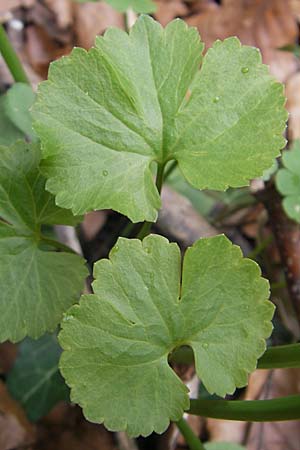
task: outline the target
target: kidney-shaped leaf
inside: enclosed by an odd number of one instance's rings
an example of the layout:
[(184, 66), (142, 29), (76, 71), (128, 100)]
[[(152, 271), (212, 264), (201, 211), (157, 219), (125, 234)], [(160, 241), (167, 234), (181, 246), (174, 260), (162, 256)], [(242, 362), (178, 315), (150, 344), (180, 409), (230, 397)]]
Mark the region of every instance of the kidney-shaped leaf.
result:
[(142, 242), (120, 238), (110, 255), (110, 259), (96, 262), (94, 272), (95, 280), (93, 284), (94, 294), (83, 296), (79, 304), (70, 309), (64, 319), (59, 339), (64, 350), (60, 365), (62, 373), (71, 389), (72, 400), (82, 406), (85, 415), (90, 421), (104, 423), (109, 430), (127, 430), (130, 435), (147, 435), (154, 431), (162, 433), (171, 421), (179, 420), (189, 405), (187, 389), (168, 364), (168, 356), (174, 349), (183, 345), (191, 346), (195, 354), (196, 370), (209, 392), (223, 396), (246, 384), (248, 373), (254, 370), (257, 359), (265, 350), (265, 339), (270, 335), (272, 328), (273, 305), (267, 300), (269, 283), (260, 276), (260, 270), (255, 262), (243, 258), (240, 249), (222, 235), (198, 241), (185, 253), (181, 285), (181, 260), (179, 247), (160, 236), (151, 235)]
[(262, 64), (259, 50), (241, 45), (237, 37), (216, 42), (203, 59), (202, 69), (198, 72), (203, 45), (196, 29), (187, 27), (183, 21), (175, 20), (164, 29), (151, 18), (142, 15), (128, 34), (118, 29), (111, 29), (96, 40), (96, 47), (87, 52), (82, 49), (74, 49), (71, 55), (52, 64), (48, 81), (41, 83), (34, 109), (35, 129), (42, 141), (44, 160), (43, 170), (48, 178), (47, 189), (57, 195), (57, 203), (63, 207), (70, 208), (77, 214), (94, 209), (112, 208), (125, 214), (133, 221), (155, 220), (160, 203), (159, 194), (154, 184), (150, 165), (154, 160), (161, 168), (169, 160), (176, 159), (184, 176), (194, 187), (225, 190), (228, 186), (238, 187), (247, 184), (249, 179), (260, 175), (270, 166), (284, 143), (282, 135), (287, 115), (285, 110), (282, 86), (269, 75), (267, 67)]
[(20, 142), (12, 147), (0, 147), (0, 284), (1, 288), (0, 305), (0, 341), (10, 340), (19, 341), (28, 335), (36, 339), (48, 330), (53, 330), (59, 322), (64, 311), (74, 303), (79, 295), (86, 272), (83, 259), (75, 254), (42, 250), (40, 245), (41, 241), (41, 224), (73, 224), (79, 221), (71, 213), (56, 206), (52, 195), (45, 191), (45, 178), (39, 173), (38, 165), (40, 158), (40, 150), (38, 146)]
[(284, 167), (279, 170), (276, 177), (276, 184), (278, 189), (283, 196), (283, 206), (288, 216), (298, 222), (300, 222), (300, 141), (295, 141), (291, 149), (283, 152), (282, 160)]

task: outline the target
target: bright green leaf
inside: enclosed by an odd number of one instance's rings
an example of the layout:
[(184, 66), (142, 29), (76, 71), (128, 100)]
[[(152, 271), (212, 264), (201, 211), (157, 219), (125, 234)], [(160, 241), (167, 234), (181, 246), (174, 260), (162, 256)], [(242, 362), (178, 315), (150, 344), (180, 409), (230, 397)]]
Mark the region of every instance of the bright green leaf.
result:
[(112, 208), (128, 216), (132, 221), (155, 220), (160, 206), (160, 200), (149, 165), (154, 161), (161, 166), (175, 158), (183, 174), (194, 187), (223, 190), (230, 186), (236, 187), (248, 184), (250, 178), (260, 176), (272, 163), (285, 141), (282, 136), (287, 115), (284, 106), (283, 88), (269, 74), (266, 66), (262, 65), (259, 51), (251, 47), (241, 45), (237, 38), (229, 38), (223, 42), (217, 41), (204, 57), (202, 67), (198, 73), (203, 47), (196, 29), (190, 28), (181, 20), (174, 20), (164, 29), (150, 17), (141, 16), (128, 35), (120, 29), (109, 29), (103, 37), (97, 37), (96, 47), (87, 52), (82, 49), (74, 49), (71, 55), (52, 64), (49, 74), (49, 80), (40, 84), (37, 102), (34, 107), (35, 129), (42, 141), (44, 161), (43, 170), (48, 179), (47, 189), (55, 194), (58, 205), (72, 209), (76, 215), (94, 209)]
[[(155, 3), (151, 0), (106, 0), (104, 1), (112, 6), (112, 7), (121, 12), (125, 12), (126, 11), (130, 8), (134, 11), (138, 13), (151, 13), (156, 11), (156, 7)], [(75, 0), (80, 3), (85, 3), (89, 1), (95, 2), (100, 0)]]
[(20, 142), (12, 147), (0, 147), (0, 283), (1, 287), (0, 306), (0, 342), (5, 340), (18, 341), (28, 335), (36, 339), (48, 330), (53, 330), (60, 320), (64, 311), (75, 302), (82, 286), (86, 272), (83, 259), (74, 254), (60, 253), (49, 251), (42, 251), (40, 247), (41, 237), (40, 230), (42, 224), (74, 224), (78, 222), (78, 217), (74, 217), (71, 213), (56, 206), (52, 195), (45, 191), (45, 181), (38, 168), (40, 157), (40, 151), (37, 145)]
[(8, 374), (7, 383), (8, 388), (13, 397), (22, 405), (26, 412), (29, 419), (35, 421), (47, 414), (60, 400), (69, 400), (69, 390), (58, 370), (58, 363), (61, 351), (55, 335), (46, 334), (37, 341), (27, 338), (19, 345), (19, 353), (13, 368)]
[(270, 335), (272, 328), (273, 305), (266, 300), (269, 293), (267, 280), (261, 278), (259, 267), (253, 261), (243, 258), (240, 249), (222, 235), (198, 241), (185, 253), (181, 286), (181, 260), (179, 247), (160, 236), (152, 235), (141, 241), (120, 238), (110, 254), (110, 260), (101, 260), (95, 264), (94, 272), (93, 295), (84, 295), (80, 303), (68, 311), (63, 321), (59, 340), (64, 350), (60, 365), (61, 371), (71, 389), (71, 400), (80, 404), (88, 421), (103, 423), (109, 430), (126, 430), (131, 435), (147, 435), (154, 431), (161, 433), (168, 427), (169, 420), (178, 421), (189, 407), (187, 389), (168, 364), (168, 356), (174, 349), (183, 345), (189, 345), (194, 351), (197, 373), (209, 391), (223, 396), (247, 384), (247, 375), (256, 368), (257, 359), (265, 350), (265, 339)]
[(293, 147), (289, 150), (283, 152), (282, 160), (284, 167), (277, 172), (276, 182), (277, 188), (284, 198), (283, 201), (283, 206), (285, 211), (288, 216), (298, 222), (300, 222), (300, 141), (295, 141)]

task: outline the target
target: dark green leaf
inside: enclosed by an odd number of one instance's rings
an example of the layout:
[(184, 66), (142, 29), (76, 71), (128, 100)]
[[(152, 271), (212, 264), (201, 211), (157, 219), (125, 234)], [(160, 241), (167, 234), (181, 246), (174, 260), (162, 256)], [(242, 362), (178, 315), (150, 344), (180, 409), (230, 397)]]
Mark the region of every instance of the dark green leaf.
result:
[(46, 334), (37, 341), (27, 338), (19, 345), (19, 353), (14, 366), (8, 375), (7, 383), (9, 391), (12, 395), (24, 408), (30, 420), (36, 421), (45, 415), (60, 401), (69, 399), (69, 390), (58, 370), (58, 363), (61, 351), (55, 335)]

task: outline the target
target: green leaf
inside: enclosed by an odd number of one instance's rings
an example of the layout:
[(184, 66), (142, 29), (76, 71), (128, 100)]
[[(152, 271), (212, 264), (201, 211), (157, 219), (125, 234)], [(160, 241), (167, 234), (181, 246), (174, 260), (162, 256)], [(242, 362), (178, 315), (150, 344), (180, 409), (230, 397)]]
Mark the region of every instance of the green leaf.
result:
[(32, 127), (32, 121), (29, 110), (33, 103), (36, 95), (33, 92), (31, 87), (24, 83), (15, 83), (5, 94), (0, 97), (0, 145), (10, 145), (14, 143), (19, 139), (26, 137), (33, 141), (36, 137)]
[(206, 443), (204, 446), (206, 450), (246, 450), (246, 447), (234, 443), (224, 442), (209, 442), (211, 443)]
[(58, 369), (58, 363), (61, 351), (55, 335), (46, 334), (37, 341), (27, 338), (19, 345), (19, 353), (13, 368), (8, 374), (7, 383), (8, 388), (13, 397), (23, 406), (30, 420), (36, 421), (45, 415), (60, 401), (69, 399), (69, 390), (64, 381)]
[(209, 391), (222, 396), (246, 385), (248, 373), (255, 370), (257, 359), (265, 350), (265, 339), (270, 335), (272, 328), (273, 305), (267, 300), (269, 283), (260, 276), (259, 266), (251, 260), (243, 259), (240, 249), (222, 235), (198, 241), (185, 253), (181, 285), (181, 259), (178, 245), (156, 235), (152, 235), (141, 241), (120, 238), (110, 254), (110, 260), (101, 260), (95, 264), (93, 289), (95, 294), (83, 296), (79, 304), (71, 308), (64, 318), (59, 340), (64, 350), (60, 365), (62, 373), (71, 389), (71, 399), (82, 406), (86, 418), (92, 422), (103, 423), (109, 430), (125, 430), (131, 435), (147, 435), (154, 431), (161, 433), (168, 427), (169, 420), (178, 421), (189, 407), (189, 400), (186, 387), (168, 365), (168, 356), (174, 349), (183, 345), (189, 345), (194, 351), (197, 373)]
[(28, 144), (21, 142), (12, 147), (0, 147), (0, 284), (2, 288), (0, 300), (0, 341), (10, 340), (18, 341), (28, 335), (36, 339), (48, 330), (53, 330), (61, 319), (63, 312), (76, 301), (83, 284), (83, 280), (86, 273), (83, 259), (74, 254), (60, 253), (49, 251), (42, 251), (40, 247), (42, 237), (40, 230), (42, 224), (66, 224), (71, 225), (77, 223), (79, 218), (73, 216), (70, 212), (57, 207), (54, 201), (54, 197), (44, 190), (45, 180), (39, 171), (40, 150), (38, 145)]
[(294, 142), (292, 149), (283, 152), (282, 159), (284, 167), (277, 172), (276, 183), (277, 188), (284, 198), (283, 201), (283, 206), (286, 213), (290, 218), (300, 223), (300, 139)]
[[(138, 13), (152, 13), (156, 11), (156, 6), (154, 2), (150, 0), (106, 0), (104, 1), (112, 6), (112, 7), (121, 12), (125, 12), (130, 8), (134, 11)], [(85, 3), (89, 1), (95, 2), (100, 0), (76, 0), (76, 1), (81, 3)]]
[(5, 95), (1, 95), (3, 96), (0, 96), (0, 145), (10, 145), (17, 141), (19, 139), (23, 138), (23, 133), (17, 128), (15, 126), (6, 115), (5, 106)]
[(74, 49), (71, 55), (51, 64), (48, 81), (41, 83), (33, 112), (35, 121), (34, 128), (42, 140), (44, 161), (43, 170), (48, 179), (47, 189), (56, 195), (56, 201), (60, 206), (72, 209), (76, 215), (94, 209), (112, 208), (126, 215), (134, 222), (145, 220), (155, 221), (160, 204), (160, 199), (149, 167), (153, 161), (162, 166), (169, 160), (176, 159), (184, 176), (195, 188), (224, 190), (229, 186), (237, 187), (248, 184), (249, 179), (260, 175), (270, 166), (284, 144), (282, 134), (287, 116), (284, 106), (283, 88), (269, 74), (266, 66), (262, 65), (259, 51), (251, 47), (242, 46), (236, 37), (217, 41), (204, 57), (202, 67), (198, 73), (203, 45), (196, 29), (190, 28), (181, 20), (172, 21), (165, 29), (149, 17), (141, 16), (128, 35), (120, 29), (109, 29), (103, 37), (97, 37), (96, 47), (87, 52), (82, 49)]
[(31, 87), (24, 83), (15, 83), (7, 92), (4, 97), (4, 107), (6, 115), (15, 126), (17, 128), (26, 136), (31, 140), (35, 139), (36, 137), (32, 127), (32, 119), (29, 111), (35, 99), (35, 95)]

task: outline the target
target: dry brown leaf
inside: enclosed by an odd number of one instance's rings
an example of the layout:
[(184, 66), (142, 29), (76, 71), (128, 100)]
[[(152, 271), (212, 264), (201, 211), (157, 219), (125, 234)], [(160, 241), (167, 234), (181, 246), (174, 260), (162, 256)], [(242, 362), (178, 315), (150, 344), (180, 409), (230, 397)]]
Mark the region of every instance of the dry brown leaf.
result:
[(1, 15), (8, 12), (20, 7), (24, 7), (28, 8), (32, 6), (35, 2), (37, 0), (0, 0), (0, 15)]
[[(72, 28), (70, 26), (62, 27), (61, 20), (62, 20), (58, 15), (58, 8), (52, 10), (43, 2), (37, 2), (27, 13), (26, 17), (26, 21), (30, 23), (38, 26), (42, 28), (45, 34), (49, 36), (49, 39), (54, 41), (53, 45), (60, 43), (64, 45), (69, 45), (73, 46), (73, 39), (74, 37)], [(66, 21), (66, 17), (62, 19)], [(66, 1), (64, 0), (58, 0), (61, 1)], [(70, 0), (71, 2), (74, 0)]]
[(18, 349), (17, 345), (7, 341), (1, 344), (0, 345), (0, 373), (5, 374), (11, 369), (13, 365), (17, 355), (17, 351)]
[(23, 411), (17, 402), (11, 398), (5, 387), (4, 383), (0, 380), (0, 450), (9, 450), (33, 443), (35, 439), (35, 431), (32, 425), (28, 421)]
[(300, 72), (293, 74), (293, 76), (289, 78), (286, 84), (286, 90), (287, 102), (286, 106), (290, 114), (289, 119), (288, 136), (290, 140), (300, 139)]
[[(228, 441), (246, 445), (247, 450), (300, 450), (300, 432), (299, 421), (279, 422), (251, 423), (221, 420), (211, 419), (207, 419), (207, 427), (210, 435), (210, 439), (216, 441)], [(276, 369), (274, 370), (258, 370), (251, 374), (249, 379), (249, 383), (244, 396), (244, 400), (261, 400), (285, 396), (300, 393), (300, 369)]]
[[(252, 424), (247, 440), (247, 450), (255, 450), (259, 449), (264, 450), (300, 450), (300, 430), (299, 421), (289, 421), (287, 422), (276, 422), (254, 423)], [(300, 369), (276, 369), (271, 372), (271, 374), (265, 384), (265, 389), (260, 396), (260, 399), (269, 398), (273, 398), (300, 393)], [(250, 379), (250, 387), (252, 383)]]
[(93, 211), (86, 214), (82, 223), (81, 224), (81, 228), (83, 232), (85, 240), (90, 241), (94, 239), (105, 223), (107, 218), (107, 211), (103, 210), (101, 211)]
[(35, 72), (39, 74), (43, 78), (47, 78), (48, 69), (50, 62), (71, 51), (71, 47), (67, 46), (61, 47), (58, 43), (51, 39), (47, 33), (44, 28), (37, 25), (31, 25), (26, 28), (26, 40), (25, 49), (27, 56), (28, 60)]
[(117, 450), (114, 444), (113, 435), (101, 425), (89, 423), (83, 417), (80, 408), (71, 406), (66, 404), (59, 404), (43, 421), (43, 429), (40, 427), (39, 443), (34, 450)]
[(290, 75), (296, 71), (297, 66), (297, 62), (292, 54), (277, 49), (287, 44), (293, 44), (297, 38), (298, 34), (297, 22), (289, 0), (285, 1), (279, 0), (224, 0), (220, 6), (205, 2), (202, 11), (186, 20), (191, 25), (197, 26), (204, 42), (205, 42), (209, 48), (216, 39), (223, 39), (229, 36), (235, 35), (239, 37), (242, 43), (255, 46), (261, 49), (263, 56), (264, 62), (270, 65), (271, 72), (281, 81), (285, 81)]
[(72, 0), (44, 0), (49, 9), (52, 10), (56, 17), (56, 21), (59, 27), (63, 29), (68, 27), (72, 25), (73, 19), (73, 13), (74, 1)]
[(182, 0), (159, 0), (156, 2), (157, 10), (155, 14), (155, 18), (164, 26), (165, 26), (172, 20), (177, 17), (185, 16), (188, 12), (188, 7), (184, 4)]
[(94, 43), (96, 35), (101, 34), (109, 27), (112, 26), (124, 28), (124, 19), (123, 15), (104, 2), (98, 3), (91, 3), (75, 4), (75, 8), (74, 12), (75, 16), (75, 31), (77, 38), (77, 45), (89, 49)]

